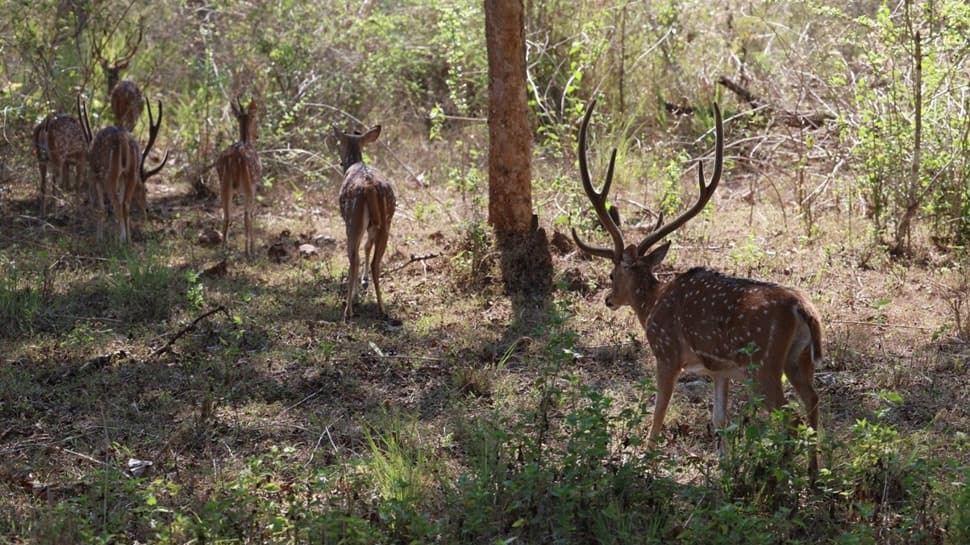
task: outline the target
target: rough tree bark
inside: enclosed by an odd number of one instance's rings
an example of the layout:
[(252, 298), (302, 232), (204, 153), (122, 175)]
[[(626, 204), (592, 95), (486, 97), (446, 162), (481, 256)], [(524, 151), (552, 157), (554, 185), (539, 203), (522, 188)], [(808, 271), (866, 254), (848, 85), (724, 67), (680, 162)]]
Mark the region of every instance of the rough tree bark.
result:
[(532, 133), (528, 117), (523, 0), (485, 0), (486, 37), (489, 72), (489, 155), (489, 221), (495, 230), (496, 242), (501, 254), (503, 279), (509, 293), (548, 296), (551, 286), (551, 260), (545, 235), (533, 214), (532, 205), (530, 160), (532, 147)]
[(486, 30), (489, 71), (489, 112), (488, 116), (489, 136), (489, 221), (497, 231), (523, 233), (530, 228), (532, 214), (530, 158), (531, 154), (531, 131), (528, 119), (523, 11), (523, 0), (485, 0)]

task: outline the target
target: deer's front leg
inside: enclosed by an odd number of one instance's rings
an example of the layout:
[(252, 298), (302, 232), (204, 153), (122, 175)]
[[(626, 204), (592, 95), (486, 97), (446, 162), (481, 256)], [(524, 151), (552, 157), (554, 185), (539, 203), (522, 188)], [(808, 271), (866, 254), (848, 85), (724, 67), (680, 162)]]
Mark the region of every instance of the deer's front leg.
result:
[(712, 420), (714, 428), (714, 432), (718, 434), (718, 442), (720, 447), (721, 455), (725, 457), (728, 453), (728, 447), (723, 437), (718, 433), (726, 428), (727, 424), (727, 408), (729, 396), (730, 378), (726, 376), (714, 376), (714, 392), (712, 412)]
[(648, 448), (654, 448), (656, 439), (661, 433), (664, 419), (672, 396), (675, 383), (681, 368), (676, 358), (670, 358), (666, 351), (654, 349), (657, 362), (656, 383), (657, 391), (652, 425), (648, 439)]

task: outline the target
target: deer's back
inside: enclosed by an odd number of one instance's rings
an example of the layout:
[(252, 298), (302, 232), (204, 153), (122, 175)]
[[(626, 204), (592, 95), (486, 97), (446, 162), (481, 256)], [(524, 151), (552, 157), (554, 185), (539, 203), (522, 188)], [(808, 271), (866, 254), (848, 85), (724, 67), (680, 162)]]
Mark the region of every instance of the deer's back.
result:
[(261, 165), (257, 151), (250, 143), (237, 142), (221, 154), (216, 162), (217, 173), (222, 181), (231, 181), (234, 188), (239, 184), (241, 174), (245, 173), (252, 180), (254, 184), (258, 184), (261, 176)]
[(73, 161), (81, 159), (86, 151), (83, 131), (80, 123), (73, 117), (64, 114), (50, 115), (35, 130), (35, 146), (37, 146), (38, 158), (42, 155), (41, 147), (48, 160), (55, 161)]
[(95, 135), (88, 153), (88, 158), (91, 169), (95, 176), (101, 179), (108, 174), (112, 161), (116, 155), (120, 155), (122, 173), (132, 173), (138, 170), (139, 145), (136, 140), (127, 132), (117, 127), (110, 126), (102, 129)]
[(346, 221), (353, 216), (356, 210), (363, 206), (367, 206), (372, 194), (377, 197), (377, 201), (382, 211), (382, 215), (389, 219), (393, 216), (396, 205), (396, 201), (392, 187), (380, 174), (362, 163), (357, 163), (348, 169), (340, 189), (339, 202), (342, 216)]
[(680, 275), (668, 284), (660, 295), (644, 326), (653, 350), (690, 350), (716, 367), (728, 368), (734, 365), (744, 365), (764, 354), (767, 345), (780, 339), (788, 338), (804, 324), (808, 326), (813, 344), (820, 356), (821, 332), (817, 311), (800, 290), (771, 283), (729, 276), (703, 268), (694, 268)]
[(134, 126), (144, 107), (145, 102), (142, 92), (135, 83), (129, 80), (124, 80), (115, 85), (111, 93), (111, 107), (116, 125), (121, 127), (129, 131), (133, 130)]

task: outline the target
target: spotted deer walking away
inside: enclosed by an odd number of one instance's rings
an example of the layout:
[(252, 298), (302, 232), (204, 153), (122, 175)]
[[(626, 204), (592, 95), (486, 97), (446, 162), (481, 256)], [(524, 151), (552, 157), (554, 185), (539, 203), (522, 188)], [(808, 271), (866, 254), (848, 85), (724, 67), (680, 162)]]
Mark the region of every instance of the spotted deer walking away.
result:
[(139, 116), (144, 108), (145, 102), (142, 92), (134, 82), (130, 80), (124, 80), (117, 83), (110, 92), (110, 102), (115, 124), (115, 126), (122, 128), (126, 131), (132, 132)]
[(88, 162), (91, 168), (90, 198), (97, 211), (97, 240), (102, 241), (105, 211), (104, 206), (105, 197), (109, 199), (118, 227), (118, 240), (123, 243), (127, 242), (131, 233), (130, 210), (133, 203), (145, 207), (146, 181), (164, 167), (169, 157), (167, 152), (159, 165), (146, 171), (145, 163), (157, 137), (162, 118), (162, 103), (158, 101), (158, 120), (153, 119), (152, 107), (148, 106), (149, 124), (149, 138), (144, 151), (131, 133), (120, 127), (111, 126), (103, 128), (93, 135), (85, 106), (79, 96), (78, 110), (88, 147)]
[[(381, 260), (385, 251), (390, 231), (390, 227), (396, 204), (394, 193), (390, 184), (374, 170), (364, 164), (362, 156), (362, 147), (377, 140), (382, 129), (379, 125), (362, 134), (358, 132), (348, 133), (333, 129), (334, 135), (338, 142), (344, 176), (339, 195), (340, 210), (346, 227), (349, 266), (348, 285), (344, 319), (349, 320), (353, 314), (353, 303), (358, 287), (358, 277), (360, 265), (359, 254), (360, 243), (366, 232), (364, 268), (361, 284), (366, 289), (368, 266), (372, 275), (379, 312), (382, 317), (386, 317), (382, 302), (380, 287), (380, 270)], [(372, 245), (374, 254), (371, 260)]]
[(69, 170), (74, 165), (75, 177), (75, 189), (80, 189), (85, 164), (87, 147), (82, 126), (78, 120), (66, 114), (51, 114), (36, 126), (33, 135), (33, 141), (41, 177), (40, 184), (42, 214), (46, 214), (50, 196), (47, 184), (47, 169), (51, 167), (51, 178), (50, 191), (52, 192), (59, 181), (63, 189), (67, 191), (71, 189)]
[(234, 191), (241, 191), (244, 198), (245, 251), (248, 259), (252, 259), (254, 252), (253, 227), (252, 223), (255, 204), (255, 191), (261, 177), (261, 164), (257, 152), (252, 143), (256, 136), (255, 121), (257, 106), (253, 99), (245, 109), (237, 98), (235, 102), (231, 102), (231, 109), (239, 124), (239, 141), (221, 154), (215, 164), (220, 182), (220, 192), (223, 211), (223, 246), (228, 242), (228, 231), (231, 215), (232, 199)]
[[(626, 305), (632, 307), (645, 331), (656, 361), (657, 396), (650, 436), (651, 445), (660, 432), (677, 377), (684, 371), (711, 376), (714, 381), (713, 423), (716, 429), (723, 429), (727, 422), (727, 408), (730, 379), (745, 379), (750, 364), (754, 362), (754, 384), (770, 410), (783, 405), (782, 372), (786, 375), (804, 404), (810, 427), (818, 429), (818, 395), (813, 385), (815, 366), (822, 358), (822, 334), (818, 312), (800, 290), (748, 279), (726, 276), (704, 268), (693, 268), (668, 282), (659, 281), (654, 273), (671, 247), (669, 241), (651, 250), (653, 246), (697, 215), (711, 199), (721, 177), (723, 157), (723, 132), (720, 112), (715, 103), (716, 135), (714, 171), (710, 182), (705, 182), (702, 165), (698, 165), (700, 196), (694, 205), (664, 226), (661, 215), (652, 231), (638, 244), (626, 246), (619, 228), (607, 212), (606, 201), (612, 180), (616, 155), (614, 148), (602, 190), (598, 192), (592, 187), (586, 157), (586, 134), (593, 107), (591, 103), (580, 126), (578, 152), (582, 185), (602, 224), (612, 238), (613, 248), (592, 247), (582, 242), (573, 229), (574, 242), (587, 254), (612, 260), (611, 289), (604, 302), (612, 311)], [(810, 458), (810, 474), (817, 474), (817, 459), (813, 449)]]

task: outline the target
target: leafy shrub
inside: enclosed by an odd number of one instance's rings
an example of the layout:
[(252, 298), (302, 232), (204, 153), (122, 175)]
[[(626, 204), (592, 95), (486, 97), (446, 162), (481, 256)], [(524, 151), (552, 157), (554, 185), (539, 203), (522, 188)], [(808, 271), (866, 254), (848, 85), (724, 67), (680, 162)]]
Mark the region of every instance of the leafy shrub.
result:
[(727, 445), (728, 455), (722, 459), (720, 469), (720, 487), (728, 501), (744, 501), (752, 505), (763, 506), (770, 512), (780, 508), (797, 505), (799, 497), (808, 487), (808, 469), (810, 456), (815, 443), (814, 431), (800, 423), (798, 409), (791, 405), (766, 413), (760, 398), (752, 396), (745, 404), (737, 421), (745, 424), (732, 424), (722, 431), (722, 439)]
[[(853, 152), (860, 162), (862, 173), (860, 181), (869, 210), (868, 214), (878, 234), (890, 236), (894, 249), (906, 249), (917, 212), (930, 216), (935, 236), (962, 244), (970, 233), (966, 219), (969, 210), (967, 167), (970, 162), (970, 121), (962, 112), (967, 108), (956, 92), (968, 84), (967, 73), (961, 66), (966, 59), (961, 40), (970, 23), (970, 9), (959, 0), (931, 4), (917, 3), (902, 10), (893, 10), (889, 4), (882, 4), (875, 17), (855, 17), (849, 42), (862, 46), (859, 59), (865, 67), (858, 74), (854, 91), (858, 117), (852, 120), (858, 140)], [(923, 50), (920, 59), (915, 58), (917, 45)], [(917, 116), (921, 125), (917, 132)]]
[(957, 483), (957, 491), (952, 500), (951, 514), (948, 526), (948, 542), (954, 545), (965, 543), (970, 543), (970, 468), (964, 468), (962, 476), (961, 482)]
[(536, 406), (520, 417), (492, 414), (465, 424), (469, 472), (461, 476), (449, 493), (458, 512), (452, 515), (454, 531), (461, 542), (492, 542), (517, 538), (526, 542), (595, 543), (624, 543), (657, 540), (668, 529), (673, 488), (667, 480), (657, 478), (648, 466), (653, 458), (634, 451), (641, 444), (636, 432), (643, 424), (644, 406), (615, 411), (612, 398), (561, 373), (572, 354), (576, 336), (554, 319), (547, 354), (550, 364), (536, 384)]
[(757, 506), (744, 503), (727, 502), (711, 509), (701, 509), (692, 517), (686, 529), (679, 537), (681, 543), (702, 545), (766, 545), (780, 542), (771, 533), (772, 520), (761, 517), (757, 511)]
[(490, 228), (482, 222), (471, 222), (461, 231), (462, 237), (458, 244), (457, 250), (450, 260), (456, 272), (455, 279), (460, 287), (475, 289), (489, 283), (496, 260)]

